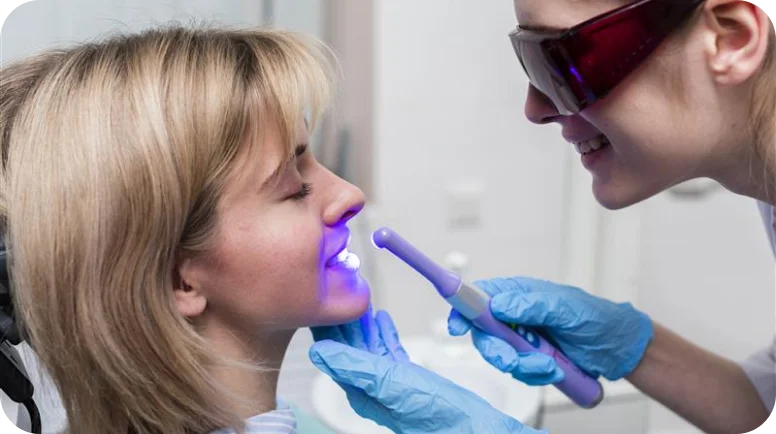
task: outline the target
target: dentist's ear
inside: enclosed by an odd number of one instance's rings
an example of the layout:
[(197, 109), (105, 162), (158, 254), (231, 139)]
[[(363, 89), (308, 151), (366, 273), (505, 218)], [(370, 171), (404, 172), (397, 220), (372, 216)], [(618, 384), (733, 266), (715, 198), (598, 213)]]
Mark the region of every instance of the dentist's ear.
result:
[(176, 308), (180, 314), (188, 318), (193, 318), (202, 314), (207, 306), (207, 299), (198, 282), (192, 269), (193, 265), (191, 259), (184, 259), (181, 263), (173, 272), (173, 285), (174, 297)]
[(706, 26), (705, 46), (709, 68), (716, 82), (724, 86), (734, 86), (745, 82), (754, 77), (764, 63), (768, 53), (771, 22), (766, 13), (756, 6), (746, 1), (734, 0), (708, 0), (703, 7), (703, 19)]

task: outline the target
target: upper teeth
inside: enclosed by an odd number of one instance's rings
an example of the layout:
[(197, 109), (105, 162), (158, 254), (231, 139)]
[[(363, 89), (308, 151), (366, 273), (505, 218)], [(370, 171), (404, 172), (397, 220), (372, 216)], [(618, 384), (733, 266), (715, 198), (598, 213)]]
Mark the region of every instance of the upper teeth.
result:
[(602, 135), (595, 138), (581, 142), (575, 142), (574, 145), (578, 152), (583, 155), (599, 149), (605, 145), (609, 143), (608, 139)]
[(347, 258), (349, 254), (349, 252), (347, 248), (346, 248), (336, 255), (336, 262), (344, 262)]
[(328, 261), (326, 265), (329, 267), (340, 264), (347, 268), (354, 270), (358, 270), (360, 267), (360, 260), (357, 255), (350, 252), (345, 248), (334, 257)]

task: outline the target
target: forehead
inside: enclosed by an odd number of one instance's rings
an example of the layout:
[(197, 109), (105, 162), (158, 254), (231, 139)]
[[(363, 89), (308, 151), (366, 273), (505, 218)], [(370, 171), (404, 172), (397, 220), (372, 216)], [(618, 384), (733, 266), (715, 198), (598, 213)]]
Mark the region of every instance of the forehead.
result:
[(231, 168), (222, 202), (226, 203), (234, 198), (239, 198), (242, 193), (254, 194), (269, 180), (273, 182), (277, 181), (284, 170), (288, 168), (289, 159), (299, 144), (307, 144), (308, 137), (304, 122), (299, 124), (291, 143), (285, 143), (282, 136), (280, 126), (273, 119), (266, 119), (262, 122), (257, 122), (249, 125)]
[(628, 3), (630, 0), (514, 0), (515, 11), (518, 24), (522, 26), (534, 27), (567, 28)]

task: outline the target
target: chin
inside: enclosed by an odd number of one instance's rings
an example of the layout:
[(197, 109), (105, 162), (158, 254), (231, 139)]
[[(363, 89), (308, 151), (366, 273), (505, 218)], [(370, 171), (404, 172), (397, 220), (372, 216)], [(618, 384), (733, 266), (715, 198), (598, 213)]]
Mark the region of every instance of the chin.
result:
[(369, 306), (369, 299), (367, 298), (365, 303), (361, 303), (344, 306), (341, 305), (336, 307), (327, 309), (325, 313), (322, 313), (314, 323), (307, 325), (311, 327), (332, 326), (344, 324), (354, 321), (360, 318), (366, 313)]
[(635, 189), (630, 189), (622, 188), (622, 186), (614, 187), (609, 183), (603, 183), (594, 181), (592, 187), (594, 197), (599, 204), (608, 210), (614, 211), (622, 209), (638, 203), (652, 196), (653, 195), (645, 192), (641, 192)]
[(368, 310), (371, 300), (371, 294), (368, 284), (362, 278), (358, 285), (350, 286), (345, 290), (332, 290), (322, 302), (320, 306), (318, 320), (314, 326), (326, 326), (343, 324), (360, 318)]

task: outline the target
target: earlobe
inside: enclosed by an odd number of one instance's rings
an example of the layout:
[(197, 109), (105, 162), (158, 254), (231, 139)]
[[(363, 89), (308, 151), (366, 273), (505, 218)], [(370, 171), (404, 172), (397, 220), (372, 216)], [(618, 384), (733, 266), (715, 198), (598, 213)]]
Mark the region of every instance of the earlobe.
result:
[(173, 292), (176, 308), (180, 314), (188, 318), (197, 317), (203, 313), (207, 304), (207, 298), (202, 290), (192, 278), (188, 280), (184, 277), (188, 274), (187, 270), (191, 267), (190, 261), (184, 260), (182, 265), (177, 268), (173, 273)]
[(728, 86), (741, 84), (754, 77), (766, 58), (770, 25), (770, 20), (762, 10), (748, 2), (736, 0), (711, 0), (706, 4), (704, 13), (709, 31), (708, 57), (709, 67), (717, 84)]

